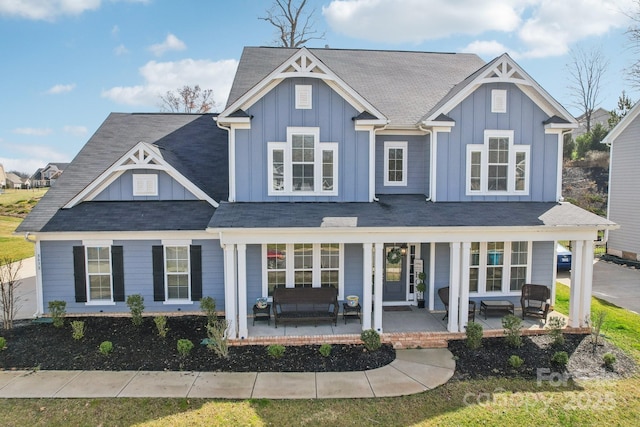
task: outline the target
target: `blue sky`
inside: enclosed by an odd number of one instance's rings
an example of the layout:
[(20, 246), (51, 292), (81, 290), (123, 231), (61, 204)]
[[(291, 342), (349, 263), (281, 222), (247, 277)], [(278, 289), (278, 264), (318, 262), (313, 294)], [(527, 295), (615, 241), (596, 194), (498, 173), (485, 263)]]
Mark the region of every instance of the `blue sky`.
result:
[[(31, 173), (48, 163), (70, 161), (111, 112), (159, 112), (159, 95), (187, 84), (213, 89), (218, 108), (224, 105), (243, 46), (273, 45), (275, 35), (270, 25), (258, 19), (271, 4), (271, 0), (0, 0), (0, 162), (8, 169)], [(571, 103), (567, 68), (570, 49), (600, 47), (610, 62), (602, 86), (601, 107), (612, 110), (624, 88), (634, 101), (639, 96), (625, 79), (624, 70), (635, 58), (624, 33), (631, 23), (627, 15), (636, 13), (638, 5), (632, 0), (309, 0), (309, 7), (316, 9), (316, 29), (326, 32), (325, 39), (309, 42), (308, 47), (414, 50), (476, 53), (488, 61), (506, 51), (554, 97), (576, 115), (581, 114)]]

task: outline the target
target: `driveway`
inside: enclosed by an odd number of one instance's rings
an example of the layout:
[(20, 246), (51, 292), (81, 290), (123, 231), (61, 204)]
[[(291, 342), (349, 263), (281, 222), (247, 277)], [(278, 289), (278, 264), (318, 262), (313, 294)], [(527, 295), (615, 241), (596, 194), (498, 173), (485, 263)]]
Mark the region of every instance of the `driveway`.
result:
[[(598, 260), (594, 263), (593, 276), (593, 285), (592, 292), (593, 296), (600, 298), (621, 307), (636, 313), (640, 313), (640, 270), (608, 262)], [(558, 281), (566, 285), (570, 286), (570, 272), (558, 272)]]

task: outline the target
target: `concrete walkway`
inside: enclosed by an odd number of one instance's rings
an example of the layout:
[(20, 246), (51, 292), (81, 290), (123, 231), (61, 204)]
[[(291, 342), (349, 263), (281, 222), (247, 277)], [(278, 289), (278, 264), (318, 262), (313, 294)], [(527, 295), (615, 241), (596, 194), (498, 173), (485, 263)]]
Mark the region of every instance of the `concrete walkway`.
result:
[(108, 398), (121, 397), (210, 398), (245, 399), (254, 398), (281, 399), (367, 398), (399, 396), (420, 393), (446, 383), (453, 374), (456, 365), (452, 355), (447, 349), (396, 350), (396, 360), (384, 367), (367, 371), (319, 373), (254, 373), (196, 372), (98, 371), (0, 371), (0, 398)]

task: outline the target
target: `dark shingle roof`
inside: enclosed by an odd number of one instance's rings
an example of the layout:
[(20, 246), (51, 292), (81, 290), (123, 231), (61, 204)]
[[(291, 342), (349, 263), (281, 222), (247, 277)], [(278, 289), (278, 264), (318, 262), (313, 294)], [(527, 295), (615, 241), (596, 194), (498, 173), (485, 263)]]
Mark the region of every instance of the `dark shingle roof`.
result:
[(373, 203), (224, 203), (219, 206), (209, 224), (210, 228), (311, 228), (320, 227), (327, 218), (357, 218), (357, 227), (515, 227), (537, 226), (572, 227), (612, 226), (614, 223), (568, 203), (538, 202), (426, 202), (424, 196), (417, 195), (380, 196), (380, 202)]
[[(415, 125), (423, 115), (432, 109), (451, 89), (485, 64), (477, 55), (462, 53), (444, 53), (335, 49), (307, 49), (351, 87), (387, 117), (393, 125)], [(276, 68), (299, 50), (288, 48), (246, 47), (243, 52), (228, 100), (227, 106), (232, 104)]]
[(217, 127), (211, 114), (134, 114), (112, 113), (104, 122), (65, 170), (54, 187), (52, 187), (17, 229), (18, 232), (32, 232), (41, 231), (60, 209), (111, 166), (128, 151), (141, 141), (157, 145), (166, 161), (187, 178), (216, 201), (228, 199), (228, 165), (227, 132)]
[(207, 201), (192, 200), (190, 201), (129, 201), (107, 202), (84, 202), (69, 209), (60, 209), (46, 225), (42, 228), (41, 232), (77, 232), (122, 231), (154, 231), (177, 230), (205, 230), (215, 210)]

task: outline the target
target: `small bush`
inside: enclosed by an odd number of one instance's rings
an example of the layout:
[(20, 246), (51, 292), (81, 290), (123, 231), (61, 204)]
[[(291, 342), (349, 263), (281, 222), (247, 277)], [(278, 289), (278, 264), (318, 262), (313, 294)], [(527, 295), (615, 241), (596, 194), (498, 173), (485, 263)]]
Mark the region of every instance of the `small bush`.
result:
[(200, 299), (200, 308), (205, 314), (207, 318), (207, 325), (213, 325), (217, 321), (216, 308), (216, 303), (214, 298), (208, 296)]
[(165, 325), (167, 325), (167, 320), (166, 316), (158, 316), (154, 317), (154, 323), (155, 323), (158, 334), (161, 338), (166, 338), (167, 332), (168, 334), (169, 328)]
[(328, 357), (331, 354), (332, 348), (331, 344), (325, 343), (321, 345), (319, 349), (320, 354), (324, 357)]
[(64, 319), (66, 312), (66, 301), (55, 300), (48, 303), (48, 308), (51, 316), (53, 320), (54, 327), (58, 328), (62, 328), (64, 325)]
[(177, 342), (177, 350), (180, 355), (180, 356), (184, 358), (188, 356), (194, 346), (193, 342), (188, 339), (179, 339)]
[(524, 360), (520, 357), (517, 355), (511, 355), (508, 360), (508, 362), (514, 369), (518, 369), (519, 368), (524, 364)]
[(229, 325), (228, 320), (224, 319), (220, 320), (217, 320), (211, 324), (206, 324), (208, 340), (207, 347), (217, 355), (224, 358), (228, 358), (229, 354), (229, 349), (227, 337), (227, 332)]
[(474, 322), (468, 322), (466, 329), (466, 344), (468, 348), (472, 349), (476, 349), (480, 347), (483, 335), (483, 328), (481, 324)]
[(514, 348), (518, 348), (522, 346), (522, 320), (514, 315), (510, 314), (502, 318), (502, 325), (504, 329), (505, 337), (506, 342), (509, 346)]
[(131, 313), (132, 323), (136, 326), (142, 325), (143, 320), (142, 315), (144, 308), (144, 298), (139, 294), (134, 294), (127, 297), (126, 303), (129, 308)]
[(99, 346), (99, 352), (102, 354), (106, 356), (110, 354), (113, 350), (113, 345), (111, 341), (103, 341)]
[(607, 369), (612, 370), (616, 361), (617, 360), (615, 355), (611, 353), (607, 353), (603, 355), (603, 360), (604, 364)]
[(569, 358), (567, 352), (563, 351), (559, 351), (555, 353), (554, 354), (552, 358), (552, 362), (563, 368), (568, 364)]
[(0, 351), (6, 349), (6, 343), (7, 343), (5, 338), (4, 337), (0, 337)]
[(563, 328), (565, 327), (566, 323), (565, 319), (561, 317), (554, 316), (549, 319), (548, 322), (549, 335), (552, 337), (554, 346), (560, 346), (564, 344), (565, 340), (563, 332)]
[(80, 340), (84, 338), (84, 335), (86, 330), (84, 321), (73, 321), (71, 322), (72, 332), (72, 336), (74, 340)]
[(361, 335), (361, 339), (364, 343), (365, 347), (368, 351), (374, 351), (380, 348), (381, 344), (380, 335), (373, 329), (362, 331)]
[(272, 344), (267, 347), (267, 353), (268, 353), (270, 357), (278, 359), (282, 357), (284, 354), (286, 349), (285, 346), (278, 344)]

